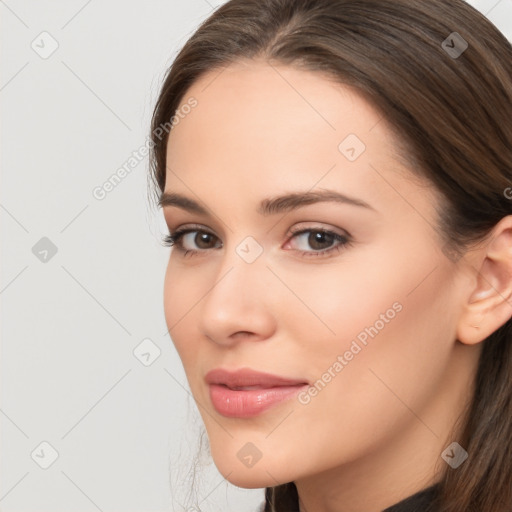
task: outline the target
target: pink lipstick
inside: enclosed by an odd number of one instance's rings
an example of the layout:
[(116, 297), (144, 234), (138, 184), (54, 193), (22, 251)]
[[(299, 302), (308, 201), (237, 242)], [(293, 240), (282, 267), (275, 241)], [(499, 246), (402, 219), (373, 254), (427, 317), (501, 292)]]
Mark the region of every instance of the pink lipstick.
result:
[(219, 414), (227, 417), (248, 418), (253, 417), (278, 404), (294, 396), (308, 386), (308, 382), (302, 379), (292, 379), (244, 368), (232, 372), (218, 368), (207, 373), (205, 379), (209, 386), (210, 398), (214, 407)]

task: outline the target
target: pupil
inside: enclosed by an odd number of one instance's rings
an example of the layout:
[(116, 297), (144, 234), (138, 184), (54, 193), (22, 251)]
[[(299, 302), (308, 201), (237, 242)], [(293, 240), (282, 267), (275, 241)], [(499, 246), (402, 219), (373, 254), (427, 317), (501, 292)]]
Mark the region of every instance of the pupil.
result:
[[(205, 248), (200, 245), (204, 242), (205, 242), (206, 246), (208, 246), (209, 238), (211, 235), (207, 233), (198, 233), (196, 236), (196, 238), (195, 243), (196, 243), (198, 247), (200, 247)], [(199, 238), (199, 244), (198, 241), (198, 236)]]
[(321, 246), (322, 242), (324, 242), (324, 245), (327, 241), (327, 246), (331, 245), (333, 241), (333, 235), (328, 233), (321, 232), (317, 232), (311, 235), (310, 234), (310, 238), (309, 242), (312, 248), (317, 249), (324, 249), (325, 247), (326, 246), (322, 246), (318, 247), (314, 245), (319, 242)]

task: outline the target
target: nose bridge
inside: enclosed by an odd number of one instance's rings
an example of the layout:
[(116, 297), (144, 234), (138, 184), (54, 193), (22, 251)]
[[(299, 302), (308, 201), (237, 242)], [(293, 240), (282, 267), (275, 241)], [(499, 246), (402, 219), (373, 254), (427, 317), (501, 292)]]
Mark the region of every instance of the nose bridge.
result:
[(242, 237), (234, 235), (231, 241), (225, 244), (224, 252), (218, 267), (215, 282), (220, 284), (219, 280), (230, 279), (233, 286), (238, 285), (242, 287), (251, 285), (261, 283), (263, 278), (268, 271), (266, 267), (266, 257), (263, 244), (257, 241), (253, 236), (247, 235)]
[(252, 236), (243, 238), (239, 243), (228, 245), (218, 267), (210, 295), (219, 305), (224, 302), (232, 302), (240, 308), (246, 308), (255, 301), (262, 303), (263, 295), (269, 279), (264, 275), (269, 272), (265, 265), (266, 261), (263, 247)]
[(272, 312), (273, 308), (269, 305), (272, 295), (269, 291), (269, 271), (266, 267), (265, 253), (262, 246), (252, 237), (244, 237), (242, 241), (232, 245), (228, 245), (215, 271), (210, 290), (204, 297), (200, 319), (204, 333), (216, 341), (227, 340), (230, 335), (240, 331), (255, 333), (261, 336), (267, 336), (273, 324)]

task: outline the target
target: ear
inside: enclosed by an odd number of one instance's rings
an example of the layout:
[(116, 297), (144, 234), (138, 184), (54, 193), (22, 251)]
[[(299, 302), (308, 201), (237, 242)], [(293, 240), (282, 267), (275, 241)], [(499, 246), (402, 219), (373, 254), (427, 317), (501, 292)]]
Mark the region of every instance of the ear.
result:
[(508, 321), (512, 315), (512, 214), (501, 219), (493, 229), (484, 247), (478, 248), (471, 258), (476, 264), (472, 266), (474, 271), (472, 275), (477, 283), (471, 286), (469, 295), (463, 309), (457, 328), (457, 339), (465, 344), (476, 344), (485, 339)]

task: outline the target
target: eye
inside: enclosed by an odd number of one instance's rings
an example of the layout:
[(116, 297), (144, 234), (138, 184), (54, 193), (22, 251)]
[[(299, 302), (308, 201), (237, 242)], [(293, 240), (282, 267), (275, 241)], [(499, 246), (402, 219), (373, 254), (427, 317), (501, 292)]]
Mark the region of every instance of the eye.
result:
[[(203, 229), (191, 228), (181, 228), (163, 237), (163, 242), (165, 246), (175, 246), (177, 250), (185, 256), (190, 254), (191, 255), (201, 252), (211, 248), (210, 245), (213, 239), (218, 239), (215, 235)], [(197, 246), (200, 250), (196, 250), (193, 246), (191, 249), (186, 248), (188, 244)]]
[[(335, 251), (338, 252), (344, 247), (350, 245), (352, 238), (348, 235), (344, 235), (322, 228), (309, 228), (292, 230), (292, 237), (286, 242), (285, 247), (289, 245), (295, 238), (298, 242), (296, 250), (303, 256), (308, 257), (315, 257), (322, 256)], [(174, 246), (184, 256), (191, 256), (200, 253), (204, 253), (209, 249), (222, 247), (222, 244), (216, 235), (199, 227), (191, 227), (187, 228), (181, 228), (163, 237), (163, 242), (165, 246)], [(309, 246), (313, 250), (304, 250)]]
[[(302, 256), (309, 257), (318, 257), (335, 251), (338, 252), (346, 246), (350, 245), (351, 241), (350, 236), (341, 235), (333, 231), (322, 228), (310, 228), (306, 229), (300, 229), (292, 230), (293, 235), (289, 241), (296, 239), (298, 242), (298, 250)], [(310, 247), (314, 250), (304, 250)], [(291, 243), (287, 241), (287, 246)]]

